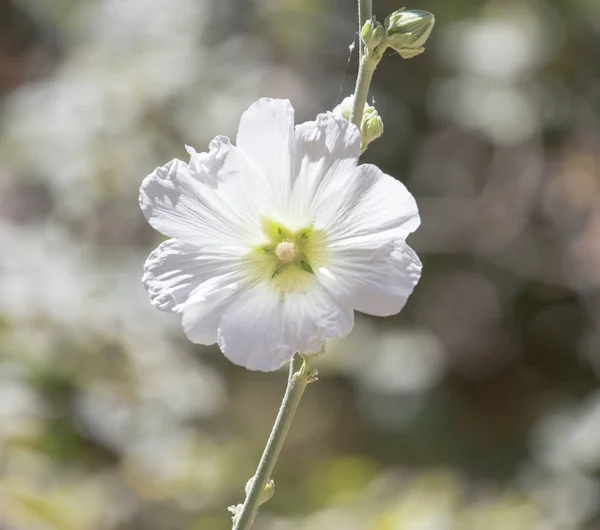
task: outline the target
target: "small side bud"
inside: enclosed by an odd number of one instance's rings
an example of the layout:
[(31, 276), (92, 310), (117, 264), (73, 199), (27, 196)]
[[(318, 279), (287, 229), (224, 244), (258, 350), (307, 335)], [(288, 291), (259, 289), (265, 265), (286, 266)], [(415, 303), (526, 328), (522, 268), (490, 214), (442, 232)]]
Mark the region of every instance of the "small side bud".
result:
[(361, 131), (361, 146), (363, 150), (373, 141), (380, 137), (383, 133), (384, 128), (382, 120), (377, 111), (374, 107), (367, 107), (363, 116)]
[[(275, 490), (275, 482), (271, 479), (266, 485), (262, 493), (259, 501), (259, 505), (262, 505), (273, 497)], [(247, 496), (249, 495), (254, 482), (254, 477), (252, 477), (247, 483), (245, 487), (245, 491)]]
[[(360, 130), (361, 138), (361, 151), (364, 151), (370, 143), (380, 137), (383, 133), (383, 122), (376, 109), (372, 106), (365, 104)], [(354, 100), (354, 96), (348, 96), (338, 105), (332, 110), (333, 114), (346, 120), (350, 121)]]
[[(271, 479), (264, 488), (259, 500), (259, 506), (263, 504), (272, 498), (274, 494), (275, 490), (275, 485), (273, 480)], [(232, 521), (234, 526), (236, 525), (239, 519), (243, 509), (244, 505), (242, 504), (238, 504), (236, 505), (230, 505), (227, 509), (232, 515)], [(254, 476), (246, 484), (245, 488), (246, 498), (249, 495), (251, 490), (254, 483)]]
[(423, 46), (431, 34), (435, 21), (434, 15), (425, 11), (400, 9), (385, 19), (386, 39), (386, 44), (396, 50), (403, 58), (407, 59), (418, 55), (424, 51)]
[(264, 489), (263, 492), (260, 502), (261, 506), (263, 504), (272, 498), (275, 492), (275, 484), (273, 480), (271, 479)]
[(340, 117), (350, 122), (353, 105), (354, 97), (352, 96), (348, 96), (339, 104), (334, 108), (332, 112), (335, 116)]
[(367, 52), (373, 52), (377, 46), (379, 46), (383, 41), (386, 35), (386, 31), (382, 25), (374, 19), (367, 20), (363, 26), (361, 33), (361, 37), (364, 43)]
[(370, 19), (365, 22), (361, 31), (361, 38), (365, 41), (368, 39), (373, 30), (373, 19)]
[(234, 527), (237, 523), (239, 519), (241, 512), (243, 508), (243, 504), (239, 504), (237, 505), (232, 505), (228, 507), (227, 506), (227, 511), (229, 511), (232, 515), (232, 521)]
[(307, 377), (307, 383), (309, 384), (318, 381), (318, 370), (314, 368), (312, 368), (308, 374)]

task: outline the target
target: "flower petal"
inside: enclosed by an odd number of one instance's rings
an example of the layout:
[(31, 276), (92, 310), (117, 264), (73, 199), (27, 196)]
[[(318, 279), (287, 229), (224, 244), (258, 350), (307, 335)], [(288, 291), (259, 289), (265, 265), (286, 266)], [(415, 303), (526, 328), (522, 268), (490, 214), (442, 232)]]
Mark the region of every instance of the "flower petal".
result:
[(294, 109), (288, 100), (261, 98), (250, 106), (241, 116), (236, 143), (238, 149), (245, 153), (264, 178), (267, 191), (272, 191), (273, 195), (272, 200), (278, 203), (286, 199), (290, 189), (291, 161), (291, 150), (293, 146), (294, 132)]
[(363, 164), (358, 167), (351, 177), (347, 178), (345, 188), (338, 194), (330, 198), (328, 206), (320, 209), (316, 217), (315, 227), (325, 229), (331, 242), (343, 246), (352, 244), (350, 240), (361, 237), (376, 238), (385, 241), (397, 238), (404, 238), (418, 228), (420, 220), (416, 201), (403, 184), (392, 177), (383, 173), (379, 168), (371, 164)]
[(199, 180), (208, 184), (215, 188), (219, 182), (225, 180), (232, 175), (227, 171), (222, 171), (231, 151), (231, 146), (229, 138), (222, 136), (216, 136), (209, 144), (209, 153), (198, 153), (193, 147), (186, 145), (186, 149), (190, 156), (190, 161), (188, 165), (193, 176)]
[(412, 249), (405, 244), (405, 237), (419, 226), (420, 220), (415, 200), (405, 187), (398, 181), (380, 171), (375, 165), (363, 164), (356, 169), (346, 189), (337, 196), (332, 197), (328, 208), (322, 208), (317, 215), (315, 227), (324, 229), (326, 235), (325, 252), (311, 263), (319, 280), (336, 298), (362, 312), (379, 316), (388, 316), (401, 310), (420, 277), (421, 263)]
[(377, 247), (375, 242), (371, 247), (364, 242), (353, 247), (339, 248), (332, 251), (330, 265), (318, 267), (315, 272), (320, 282), (335, 298), (361, 312), (377, 316), (387, 316), (398, 313), (404, 306), (408, 297), (419, 280), (422, 266), (416, 253), (407, 245), (400, 240)]
[(318, 353), (323, 345), (326, 338), (340, 338), (345, 336), (352, 330), (354, 323), (353, 309), (348, 305), (341, 305), (315, 280), (314, 284), (305, 292), (301, 291), (292, 291), (285, 294), (284, 315), (288, 341), (295, 345), (295, 351), (307, 354)]
[(144, 274), (142, 280), (149, 295), (152, 305), (163, 311), (180, 311), (182, 304), (186, 303), (192, 292), (210, 278), (231, 272), (239, 268), (240, 257), (226, 249), (220, 250), (206, 250), (175, 239), (171, 239), (162, 243), (149, 255), (144, 267)]
[(182, 306), (182, 326), (189, 340), (195, 343), (209, 345), (217, 342), (219, 324), (224, 313), (229, 307), (249, 286), (240, 276), (239, 271), (212, 277), (201, 284), (191, 293), (190, 299)]
[(346, 306), (339, 306), (329, 294), (315, 281), (307, 292), (292, 291), (282, 295), (270, 285), (262, 283), (255, 286), (235, 301), (223, 315), (219, 327), (219, 345), (224, 354), (234, 363), (253, 370), (269, 371), (276, 370), (292, 358), (295, 352), (316, 353), (323, 345), (326, 337), (342, 337), (349, 333), (353, 326), (353, 310)]
[[(260, 216), (255, 213), (258, 206), (253, 201), (254, 195), (247, 189), (251, 184), (245, 176), (251, 171), (242, 166), (245, 157), (239, 156), (233, 147), (229, 146), (229, 163), (222, 165), (230, 178), (221, 180), (218, 189), (194, 177), (189, 166), (176, 158), (164, 166), (158, 168), (143, 181), (140, 190), (140, 206), (149, 223), (159, 232), (192, 244), (222, 247), (245, 245), (247, 249), (263, 233), (260, 229)], [(218, 173), (215, 177), (216, 183), (220, 180)]]
[(316, 121), (304, 123), (296, 127), (296, 140), (293, 194), (293, 214), (300, 218), (299, 223), (307, 222), (301, 216), (308, 215), (311, 224), (317, 212), (328, 205), (332, 198), (343, 192), (354, 172), (360, 152), (360, 135), (358, 129), (351, 123), (330, 113), (318, 115)]

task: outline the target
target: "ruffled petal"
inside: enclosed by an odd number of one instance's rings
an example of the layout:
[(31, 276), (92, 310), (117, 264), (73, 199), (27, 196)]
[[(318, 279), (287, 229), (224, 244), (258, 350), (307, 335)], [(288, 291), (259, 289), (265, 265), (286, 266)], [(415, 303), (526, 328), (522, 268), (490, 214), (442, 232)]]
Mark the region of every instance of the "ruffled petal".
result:
[(374, 241), (370, 246), (365, 240), (357, 245), (332, 250), (328, 266), (321, 266), (315, 269), (315, 273), (321, 283), (335, 298), (361, 312), (377, 316), (387, 316), (398, 313), (402, 309), (420, 277), (422, 265), (416, 253), (402, 241), (398, 240), (379, 246)]
[(229, 138), (222, 136), (216, 136), (209, 144), (209, 153), (198, 153), (193, 147), (186, 145), (186, 149), (190, 156), (190, 161), (188, 165), (193, 176), (199, 180), (208, 184), (213, 187), (217, 187), (220, 182), (224, 181), (232, 175), (223, 169), (230, 169), (235, 170), (235, 168), (224, 168), (226, 162), (231, 152), (231, 146)]
[(149, 256), (144, 267), (143, 283), (154, 306), (161, 310), (180, 312), (182, 304), (187, 302), (192, 292), (202, 284), (214, 276), (219, 276), (239, 269), (241, 256), (234, 252), (229, 252), (227, 248), (220, 250), (206, 250), (175, 239), (171, 239), (162, 243)]
[(351, 123), (330, 113), (318, 115), (316, 121), (304, 123), (296, 127), (296, 140), (294, 174), (294, 180), (290, 213), (297, 218), (298, 224), (314, 221), (314, 217), (345, 189), (353, 176), (360, 153), (360, 135), (358, 129)]
[(150, 225), (163, 234), (201, 247), (216, 246), (220, 248), (232, 246), (243, 246), (247, 248), (263, 237), (260, 227), (260, 196), (255, 197), (252, 187), (252, 181), (246, 178), (252, 171), (245, 163), (245, 157), (229, 146), (227, 160), (215, 175), (214, 182), (219, 182), (216, 188), (193, 175), (189, 166), (176, 158), (164, 166), (158, 168), (143, 181), (140, 190), (140, 206)]
[(252, 370), (269, 371), (276, 370), (291, 359), (295, 352), (316, 353), (323, 345), (326, 337), (342, 337), (349, 333), (353, 326), (353, 312), (351, 308), (340, 305), (315, 281), (307, 292), (289, 292), (283, 296), (269, 285), (259, 284), (243, 294), (239, 299), (235, 301), (223, 315), (220, 322), (218, 343), (222, 351), (232, 362)]

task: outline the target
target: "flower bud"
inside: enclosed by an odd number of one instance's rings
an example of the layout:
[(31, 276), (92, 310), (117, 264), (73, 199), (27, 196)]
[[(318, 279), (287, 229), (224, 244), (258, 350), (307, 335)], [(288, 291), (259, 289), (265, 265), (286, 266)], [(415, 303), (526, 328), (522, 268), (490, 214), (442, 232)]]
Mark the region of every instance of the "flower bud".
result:
[(361, 33), (361, 37), (365, 45), (365, 47), (368, 52), (372, 52), (385, 38), (386, 32), (383, 26), (373, 18), (374, 19), (367, 20), (363, 26)]
[(377, 111), (374, 107), (367, 107), (363, 116), (361, 130), (361, 146), (363, 150), (373, 141), (378, 138), (383, 134), (384, 127), (383, 126), (383, 122)]
[[(263, 504), (272, 498), (274, 494), (275, 490), (275, 485), (273, 480), (271, 479), (266, 485), (259, 499), (259, 506)], [(232, 521), (234, 526), (236, 525), (240, 517), (244, 504), (238, 504), (236, 505), (230, 505), (227, 509), (232, 515)], [(255, 477), (253, 477), (246, 483), (245, 490), (246, 496), (247, 498), (253, 486)]]
[(243, 508), (243, 504), (238, 504), (236, 505), (231, 505), (227, 507), (227, 511), (229, 511), (232, 515), (232, 522), (234, 526), (236, 525), (239, 519), (241, 512)]
[(407, 59), (416, 56), (424, 51), (423, 46), (431, 33), (435, 20), (434, 15), (425, 11), (400, 9), (385, 19), (386, 36), (387, 35), (386, 43), (400, 54), (403, 58)]
[(340, 117), (350, 122), (353, 107), (354, 97), (352, 96), (348, 96), (339, 104), (334, 108), (332, 112), (335, 116)]
[[(262, 505), (273, 497), (275, 490), (275, 483), (271, 478), (267, 484), (266, 484), (264, 489), (260, 497), (259, 505)], [(245, 487), (245, 491), (247, 496), (249, 495), (252, 487), (254, 483), (254, 477), (252, 477), (247, 483)]]
[(266, 502), (272, 498), (275, 492), (275, 484), (273, 480), (271, 479), (267, 484), (264, 489), (259, 502), (260, 506)]
[[(376, 109), (372, 106), (365, 104), (360, 130), (361, 138), (361, 151), (364, 151), (368, 145), (370, 143), (383, 134), (383, 122)], [(354, 100), (354, 96), (348, 96), (338, 105), (333, 110), (333, 114), (350, 121)]]

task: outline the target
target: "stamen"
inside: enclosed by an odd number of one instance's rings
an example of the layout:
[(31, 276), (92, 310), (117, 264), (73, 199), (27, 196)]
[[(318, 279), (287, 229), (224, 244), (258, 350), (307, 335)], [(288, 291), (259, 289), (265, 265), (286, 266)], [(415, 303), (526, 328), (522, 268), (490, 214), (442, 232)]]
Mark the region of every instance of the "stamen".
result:
[(276, 246), (275, 253), (279, 260), (285, 263), (290, 263), (295, 259), (296, 255), (296, 248), (294, 243), (290, 241), (282, 241)]

